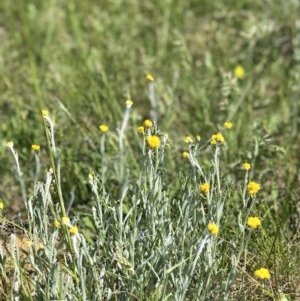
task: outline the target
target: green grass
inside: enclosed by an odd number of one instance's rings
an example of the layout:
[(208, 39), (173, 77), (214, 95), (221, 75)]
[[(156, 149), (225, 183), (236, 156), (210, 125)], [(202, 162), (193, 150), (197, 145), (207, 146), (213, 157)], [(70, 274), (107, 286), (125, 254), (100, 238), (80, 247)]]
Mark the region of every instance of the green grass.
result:
[[(4, 204), (1, 221), (2, 229), (14, 224), (14, 218), (19, 215), (29, 224), (19, 229), (34, 246), (13, 249), (18, 237), (1, 235), (7, 250), (0, 249), (1, 300), (67, 300), (285, 300), (300, 300), (299, 221), (300, 214), (299, 191), (299, 84), (300, 64), (299, 1), (211, 1), (155, 1), (144, 3), (137, 1), (40, 1), (2, 0), (0, 6), (0, 55), (1, 173), (0, 196)], [(136, 129), (147, 119), (155, 119), (150, 97), (157, 100), (157, 123), (142, 136)], [(68, 224), (55, 229), (53, 222), (68, 214), (72, 225), (78, 225), (79, 235), (70, 235)], [(150, 133), (163, 139), (158, 150), (149, 150), (145, 139)], [(259, 216), (263, 226), (251, 232), (245, 224), (249, 216)], [(262, 189), (253, 198), (247, 193), (247, 185), (250, 180), (260, 183)], [(271, 280), (258, 280), (253, 272), (261, 267), (269, 268)], [(211, 136), (221, 131), (226, 141), (215, 148), (210, 145)], [(216, 223), (221, 228), (217, 236), (210, 235), (206, 225), (210, 222)], [(242, 65), (246, 73), (242, 80), (234, 77), (234, 67)], [(209, 195), (200, 192), (199, 183), (210, 182)], [(109, 125), (109, 131), (104, 134), (99, 131), (99, 124)], [(233, 121), (233, 127), (230, 131), (223, 127), (224, 121)], [(251, 169), (248, 173), (241, 167), (244, 162), (251, 162)], [(38, 154), (30, 149), (32, 144), (42, 145)], [(42, 109), (49, 110), (49, 119), (41, 117)], [(183, 141), (189, 135), (195, 140), (190, 145)], [(133, 107), (126, 109), (126, 99), (133, 100)], [(147, 73), (154, 75), (154, 82), (146, 81)], [(189, 159), (181, 157), (184, 150), (189, 152)], [(5, 147), (8, 141), (13, 141), (13, 148)], [(196, 135), (201, 135), (201, 142), (196, 141)], [(124, 122), (127, 113), (130, 120)]]

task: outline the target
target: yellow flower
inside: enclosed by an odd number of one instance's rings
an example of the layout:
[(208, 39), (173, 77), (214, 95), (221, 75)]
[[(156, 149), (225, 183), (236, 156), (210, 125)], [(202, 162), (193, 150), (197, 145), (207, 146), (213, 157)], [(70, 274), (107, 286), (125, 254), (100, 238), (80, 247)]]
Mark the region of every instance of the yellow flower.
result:
[(45, 117), (49, 115), (49, 111), (47, 110), (42, 110), (42, 116)]
[(79, 230), (77, 226), (72, 226), (72, 228), (71, 226), (69, 230), (71, 234), (76, 234), (80, 231)]
[(185, 152), (182, 153), (182, 157), (184, 158), (188, 158), (189, 157), (189, 153), (185, 151)]
[(251, 164), (246, 162), (244, 164), (243, 162), (242, 168), (247, 171), (251, 169)]
[(205, 183), (199, 185), (199, 188), (201, 192), (208, 193), (210, 188), (210, 187), (209, 183), (205, 182)]
[(94, 177), (92, 173), (89, 173), (88, 175), (88, 179), (91, 180), (93, 180)]
[(269, 270), (265, 268), (261, 268), (257, 270), (254, 273), (255, 276), (263, 280), (264, 279), (270, 279), (271, 277)]
[(41, 150), (40, 149), (40, 145), (34, 144), (31, 146), (32, 150), (37, 151)]
[(197, 135), (196, 138), (197, 141), (201, 141), (201, 136), (199, 135)]
[(219, 231), (219, 227), (215, 224), (213, 223), (209, 223), (207, 227), (211, 234), (213, 235), (217, 235)]
[(32, 242), (29, 240), (25, 240), (27, 239), (23, 240), (23, 246), (26, 247), (31, 247), (32, 246)]
[(3, 210), (4, 206), (4, 204), (1, 200), (0, 202), (0, 210)]
[(217, 133), (217, 134), (212, 135), (211, 140), (211, 145), (215, 146), (218, 142), (221, 143), (225, 142), (224, 141), (224, 138), (222, 134), (221, 133)]
[(132, 101), (128, 99), (127, 101), (126, 99), (126, 107), (128, 108), (132, 108), (130, 107), (134, 104), (133, 103)]
[(155, 149), (155, 148), (159, 148), (161, 141), (160, 143), (160, 138), (158, 136), (154, 135), (152, 136), (148, 136), (147, 139), (147, 143), (149, 147)]
[(247, 220), (247, 224), (250, 228), (255, 229), (260, 226), (261, 226), (261, 220), (257, 217), (249, 217)]
[(184, 140), (185, 143), (192, 143), (193, 141), (194, 140), (190, 137), (192, 136), (186, 136)]
[(10, 141), (6, 143), (6, 147), (11, 148), (13, 148), (14, 145), (12, 141)]
[(241, 79), (245, 77), (245, 70), (241, 65), (237, 65), (234, 70), (234, 74), (236, 78)]
[(70, 223), (70, 219), (68, 217), (64, 216), (63, 218), (62, 216), (62, 223), (65, 225), (69, 225)]
[(146, 80), (150, 81), (154, 81), (154, 78), (151, 74), (147, 74), (146, 79)]
[(108, 132), (109, 128), (106, 124), (101, 124), (99, 127), (100, 131), (103, 133), (104, 133)]
[(144, 134), (145, 131), (144, 126), (139, 126), (137, 129), (138, 133), (143, 134)]
[(232, 122), (226, 121), (224, 124), (225, 128), (230, 130), (233, 126), (233, 123)]
[(56, 228), (60, 228), (60, 222), (57, 220), (55, 220), (54, 223), (54, 225)]
[(147, 127), (152, 127), (153, 126), (153, 122), (151, 120), (147, 119), (144, 121), (144, 125)]
[(247, 189), (248, 187), (248, 192), (251, 196), (256, 194), (261, 188), (260, 184), (257, 183), (253, 181), (252, 181), (248, 184)]

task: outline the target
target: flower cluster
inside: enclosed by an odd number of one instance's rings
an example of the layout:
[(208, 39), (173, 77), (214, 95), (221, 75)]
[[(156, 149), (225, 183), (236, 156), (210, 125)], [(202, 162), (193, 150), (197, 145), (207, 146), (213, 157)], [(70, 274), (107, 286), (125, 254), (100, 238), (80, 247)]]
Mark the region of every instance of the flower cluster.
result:
[[(72, 234), (78, 234), (79, 230), (77, 226), (75, 226), (71, 225), (69, 217), (65, 216), (64, 215), (61, 219), (63, 225), (67, 226), (68, 228), (69, 226), (69, 232)], [(61, 227), (61, 223), (57, 220), (55, 220), (54, 223), (54, 227), (58, 229)]]
[(215, 235), (214, 236), (218, 234), (219, 230), (219, 228), (216, 224), (212, 223), (209, 223), (207, 227), (211, 234), (211, 235)]
[(248, 187), (247, 185), (249, 195), (253, 196), (253, 195), (257, 194), (257, 193), (261, 188), (260, 184), (257, 183), (253, 181), (251, 181), (248, 185)]
[(249, 217), (247, 220), (247, 224), (250, 228), (255, 229), (260, 226), (261, 226), (261, 220), (257, 217)]
[(40, 149), (40, 145), (35, 144), (34, 143), (31, 147), (33, 151), (39, 151)]
[(225, 140), (223, 135), (221, 133), (217, 133), (217, 134), (212, 135), (211, 140), (211, 145), (215, 146), (217, 143), (221, 143), (220, 144), (224, 142), (224, 140)]
[(109, 131), (109, 127), (105, 124), (101, 124), (99, 127), (100, 131), (103, 133), (105, 133)]
[(149, 128), (153, 126), (153, 122), (151, 120), (147, 119), (144, 121), (144, 125), (148, 128)]
[(151, 135), (146, 138), (146, 139), (148, 146), (153, 149), (156, 149), (160, 147), (161, 142), (159, 137), (155, 135)]
[(193, 142), (193, 138), (192, 140), (191, 136), (186, 136), (184, 140), (184, 142), (188, 144), (188, 143), (192, 143)]
[(210, 188), (210, 187), (209, 183), (205, 182), (205, 183), (199, 185), (199, 187), (200, 191), (204, 193), (208, 193)]
[(271, 277), (269, 270), (265, 268), (261, 268), (257, 270), (254, 273), (254, 275), (258, 278), (263, 279), (261, 280), (266, 279), (270, 279)]
[(230, 130), (231, 128), (232, 130), (233, 124), (233, 123), (228, 121), (227, 120), (224, 124), (224, 126), (225, 128)]
[(247, 171), (251, 169), (251, 164), (246, 162), (244, 164), (243, 162), (242, 168)]
[(237, 65), (234, 70), (234, 76), (238, 79), (243, 79), (245, 76), (245, 70), (241, 65)]

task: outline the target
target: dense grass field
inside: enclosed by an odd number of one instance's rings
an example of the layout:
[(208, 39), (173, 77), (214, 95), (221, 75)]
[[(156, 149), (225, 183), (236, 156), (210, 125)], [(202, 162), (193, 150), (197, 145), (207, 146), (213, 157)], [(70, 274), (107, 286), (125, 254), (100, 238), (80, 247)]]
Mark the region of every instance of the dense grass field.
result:
[(300, 301), (300, 200), (299, 179), (300, 31), (300, 4), (298, 0), (277, 1), (241, 0), (140, 1), (50, 0), (0, 0), (0, 129), (1, 137), (0, 160), (0, 300), (142, 300), (189, 301), (257, 300)]

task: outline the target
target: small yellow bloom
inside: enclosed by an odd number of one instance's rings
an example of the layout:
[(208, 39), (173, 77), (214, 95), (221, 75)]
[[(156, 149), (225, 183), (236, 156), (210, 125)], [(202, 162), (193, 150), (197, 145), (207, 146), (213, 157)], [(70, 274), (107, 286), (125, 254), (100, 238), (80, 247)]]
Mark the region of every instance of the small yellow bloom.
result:
[(265, 268), (261, 268), (257, 270), (254, 273), (255, 276), (263, 280), (264, 279), (270, 279), (271, 277), (269, 270)]
[(224, 124), (225, 128), (230, 130), (233, 126), (233, 123), (232, 122), (226, 121)]
[(152, 127), (153, 126), (153, 122), (151, 120), (147, 119), (144, 121), (144, 125), (147, 127)]
[(145, 130), (144, 126), (139, 126), (137, 129), (138, 133), (143, 134), (144, 134)]
[(256, 194), (261, 188), (260, 184), (257, 183), (253, 181), (252, 181), (248, 184), (247, 189), (248, 187), (248, 192), (251, 196)]
[(215, 146), (218, 142), (221, 143), (225, 142), (224, 141), (224, 137), (221, 133), (217, 133), (217, 134), (212, 135), (211, 140), (211, 145)]
[(10, 141), (6, 143), (6, 147), (11, 148), (13, 148), (14, 145), (12, 141)]
[(151, 136), (148, 136), (147, 139), (147, 143), (149, 147), (153, 149), (161, 147), (160, 146), (160, 144), (161, 142), (159, 137), (155, 135)]
[(202, 136), (198, 135), (197, 134), (196, 139), (198, 142), (201, 141), (201, 137)]
[(27, 239), (23, 240), (23, 246), (28, 248), (32, 246), (32, 242), (29, 240), (25, 240)]
[(37, 151), (41, 150), (40, 149), (40, 145), (34, 144), (31, 146), (32, 150)]
[(182, 153), (182, 157), (184, 158), (188, 158), (189, 157), (189, 153), (185, 151), (185, 152)]
[(199, 185), (199, 188), (201, 192), (208, 193), (210, 188), (210, 187), (209, 183), (205, 182), (205, 183)]
[(246, 162), (244, 164), (243, 162), (242, 168), (247, 171), (251, 169), (251, 164)]
[(219, 231), (219, 227), (215, 224), (213, 223), (209, 223), (207, 227), (211, 234), (213, 235), (217, 235)]
[(0, 210), (3, 210), (4, 206), (4, 204), (1, 200), (0, 202)]
[(154, 77), (150, 74), (147, 74), (146, 79), (149, 81), (154, 81)]
[(128, 108), (132, 108), (130, 107), (134, 104), (133, 103), (132, 101), (128, 99), (127, 101), (126, 99), (126, 107)]
[(42, 110), (42, 116), (45, 117), (49, 115), (49, 111), (47, 110)]
[(109, 128), (106, 124), (101, 124), (99, 127), (100, 131), (103, 133), (104, 133), (108, 132)]
[(71, 226), (69, 230), (71, 234), (76, 234), (80, 231), (79, 230), (77, 226), (72, 226), (72, 228)]
[(194, 140), (190, 137), (192, 136), (186, 136), (184, 140), (185, 143), (192, 143), (193, 141)]
[(55, 220), (54, 223), (55, 228), (60, 228), (60, 222), (57, 220)]
[(89, 180), (93, 180), (94, 177), (92, 173), (89, 173), (88, 178)]
[(261, 226), (261, 220), (257, 217), (249, 217), (247, 220), (247, 224), (250, 228), (255, 229), (260, 226)]
[(69, 225), (70, 223), (70, 219), (68, 217), (64, 216), (63, 218), (62, 216), (62, 223), (65, 225)]
[(241, 65), (237, 65), (234, 70), (234, 74), (236, 78), (241, 79), (245, 77), (245, 70)]

